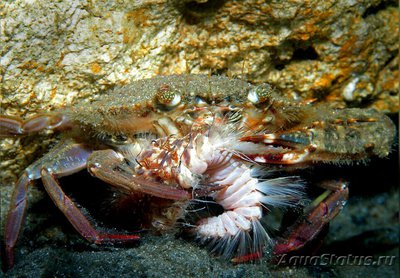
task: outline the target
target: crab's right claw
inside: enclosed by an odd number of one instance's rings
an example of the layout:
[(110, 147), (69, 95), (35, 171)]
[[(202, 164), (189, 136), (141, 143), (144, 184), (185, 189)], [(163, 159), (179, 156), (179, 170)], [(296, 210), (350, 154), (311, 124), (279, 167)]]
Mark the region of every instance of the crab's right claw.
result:
[[(372, 156), (385, 157), (390, 153), (395, 136), (396, 129), (393, 123), (388, 117), (373, 110), (351, 109), (344, 109), (342, 110), (334, 110), (324, 115), (319, 111), (321, 119), (316, 116), (312, 117), (301, 123), (291, 128), (283, 130), (279, 130), (275, 133), (254, 135), (246, 136), (240, 139), (242, 142), (253, 143), (253, 148), (248, 148), (250, 153), (245, 152), (243, 153), (246, 158), (258, 163), (267, 164), (279, 164), (283, 165), (292, 164), (303, 164), (315, 162), (331, 162), (342, 163), (357, 160), (363, 160)], [(252, 151), (255, 149), (259, 150), (256, 152)]]

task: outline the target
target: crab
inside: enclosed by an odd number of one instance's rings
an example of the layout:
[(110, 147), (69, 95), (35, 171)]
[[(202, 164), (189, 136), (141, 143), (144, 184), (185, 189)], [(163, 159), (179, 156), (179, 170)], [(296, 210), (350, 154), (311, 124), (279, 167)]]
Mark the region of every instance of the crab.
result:
[(208, 197), (224, 209), (221, 214), (203, 218), (190, 225), (190, 229), (201, 242), (209, 244), (213, 251), (238, 263), (260, 258), (265, 246), (275, 244), (274, 253), (280, 254), (300, 249), (310, 240), (316, 237), (327, 223), (337, 215), (347, 201), (348, 187), (342, 181), (325, 186), (331, 192), (289, 231), (287, 239), (273, 242), (260, 221), (269, 208), (295, 206), (306, 197), (304, 193), (305, 182), (298, 177), (289, 174), (275, 178), (267, 178), (272, 165), (300, 168), (311, 164), (330, 162), (341, 164), (357, 160), (366, 160), (372, 156), (384, 157), (389, 154), (395, 133), (395, 126), (388, 117), (370, 109), (335, 109), (311, 100), (295, 101), (284, 98), (268, 84), (253, 85), (244, 81), (221, 76), (193, 75), (171, 75), (137, 81), (110, 91), (91, 103), (83, 102), (73, 106), (35, 116), (26, 120), (3, 115), (0, 119), (0, 137), (28, 136), (48, 129), (59, 133), (59, 142), (49, 152), (25, 169), (15, 185), (5, 228), (5, 257), (8, 268), (14, 265), (14, 250), (21, 228), (27, 206), (27, 192), (33, 181), (40, 179), (49, 196), (76, 230), (86, 239), (97, 244), (119, 242), (126, 243), (140, 239), (137, 234), (109, 234), (98, 231), (79, 208), (63, 191), (58, 182), (59, 178), (87, 169), (90, 174), (117, 189), (139, 197), (148, 196), (155, 198), (146, 211), (150, 220), (148, 226), (157, 231), (171, 231), (179, 219), (184, 219), (189, 203)]

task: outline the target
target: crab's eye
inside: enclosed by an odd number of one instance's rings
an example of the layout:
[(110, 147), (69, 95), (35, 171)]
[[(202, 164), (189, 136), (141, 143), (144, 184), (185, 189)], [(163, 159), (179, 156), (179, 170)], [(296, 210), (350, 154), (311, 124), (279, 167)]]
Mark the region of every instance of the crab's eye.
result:
[(200, 96), (195, 96), (194, 101), (195, 105), (199, 107), (203, 107), (208, 105), (207, 101), (203, 98)]
[(165, 84), (162, 84), (157, 92), (156, 99), (159, 105), (167, 109), (170, 109), (178, 105), (181, 101), (181, 95), (176, 91), (172, 89), (169, 85)]
[(254, 104), (260, 104), (268, 101), (269, 98), (270, 100), (271, 94), (273, 90), (271, 86), (267, 84), (262, 84), (264, 85), (257, 86), (253, 88), (248, 92), (248, 97), (247, 95), (248, 100)]
[(113, 135), (108, 134), (103, 136), (103, 142), (113, 145), (118, 145), (125, 144), (129, 142), (129, 138), (124, 134), (121, 134)]
[(118, 142), (126, 142), (128, 139), (129, 138), (125, 135), (123, 134), (119, 134), (115, 136), (114, 140)]

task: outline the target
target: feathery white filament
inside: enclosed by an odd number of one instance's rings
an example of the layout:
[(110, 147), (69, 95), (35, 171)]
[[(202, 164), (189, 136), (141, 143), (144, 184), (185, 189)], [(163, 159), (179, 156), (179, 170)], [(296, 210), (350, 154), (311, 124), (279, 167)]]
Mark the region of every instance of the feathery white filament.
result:
[(197, 163), (208, 165), (202, 173), (196, 172), (208, 177), (206, 181), (226, 188), (209, 195), (226, 210), (221, 215), (207, 218), (200, 221), (197, 227), (197, 235), (203, 241), (211, 240), (212, 249), (225, 257), (231, 257), (234, 253), (243, 255), (247, 252), (260, 252), (270, 239), (260, 222), (263, 206), (282, 206), (294, 204), (301, 196), (302, 185), (297, 177), (291, 177), (265, 180), (260, 182), (258, 178), (253, 176), (251, 166), (244, 161), (239, 161), (233, 158), (233, 154), (239, 149), (246, 149), (253, 145), (240, 143), (233, 131), (222, 128), (221, 134), (214, 130), (210, 131), (209, 137), (202, 134), (195, 139), (194, 143), (199, 145), (196, 149), (200, 153), (190, 152), (191, 161), (196, 163), (191, 163), (189, 169), (198, 170)]

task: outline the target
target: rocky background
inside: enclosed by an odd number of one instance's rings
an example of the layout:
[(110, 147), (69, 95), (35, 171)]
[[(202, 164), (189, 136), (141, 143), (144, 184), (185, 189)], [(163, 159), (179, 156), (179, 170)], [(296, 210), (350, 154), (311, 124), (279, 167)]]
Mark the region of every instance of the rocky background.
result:
[[(174, 1), (170, 0), (129, 1), (125, 0), (101, 1), (39, 1), (4, 1), (0, 3), (0, 38), (1, 114), (26, 118), (39, 112), (48, 111), (72, 104), (83, 99), (89, 100), (107, 93), (107, 89), (136, 80), (163, 74), (196, 73), (222, 74), (247, 80), (254, 83), (269, 82), (290, 98), (316, 98), (320, 101), (328, 101), (339, 107), (372, 107), (386, 113), (397, 113), (399, 109), (399, 58), (398, 54), (399, 12), (396, 1), (384, 0), (235, 1), (223, 0)], [(54, 210), (52, 205), (43, 201), (41, 190), (34, 189), (31, 203), (42, 208), (28, 222), (27, 232), (40, 239), (22, 241), (18, 260), (22, 261), (10, 275), (21, 276), (52, 275), (59, 263), (71, 264), (87, 274), (98, 263), (106, 271), (112, 271), (111, 263), (126, 265), (133, 261), (132, 269), (137, 269), (137, 276), (155, 276), (149, 264), (172, 271), (188, 266), (182, 275), (197, 276), (216, 274), (222, 277), (239, 277), (260, 274), (270, 268), (266, 264), (253, 268), (246, 266), (233, 266), (209, 256), (205, 250), (198, 248), (191, 252), (193, 245), (170, 237), (171, 245), (162, 245), (169, 239), (152, 237), (137, 249), (111, 252), (87, 248), (78, 238), (77, 249), (65, 250), (60, 247), (72, 245), (64, 237), (73, 237), (74, 231), (67, 231), (67, 235), (62, 235), (57, 248), (50, 248), (55, 235), (50, 233), (50, 240), (40, 240), (44, 225), (62, 230), (69, 224), (62, 221), (55, 226), (40, 218), (61, 216), (57, 214), (49, 216), (42, 207)], [(0, 140), (0, 174), (2, 221), (12, 184), (23, 169), (43, 153), (54, 140), (52, 135), (43, 133), (29, 138)], [(381, 177), (393, 177), (374, 184), (382, 189), (372, 194), (356, 194), (354, 215), (348, 211), (347, 217), (360, 215), (360, 208), (378, 207), (377, 218), (386, 219), (387, 226), (398, 223), (398, 207), (385, 204), (398, 200), (396, 190), (398, 166), (396, 156), (380, 173)], [(309, 269), (299, 268), (277, 269), (287, 275), (310, 274)], [(74, 276), (74, 270), (63, 265), (57, 276)], [(179, 254), (163, 265), (165, 251)], [(189, 254), (199, 253), (202, 257), (194, 257), (192, 263), (183, 263)], [(369, 222), (371, 210), (366, 210), (367, 232), (372, 229)], [(195, 261), (204, 266), (197, 268), (192, 265)], [(382, 225), (371, 220), (377, 227)], [(367, 168), (367, 172), (377, 169)]]

